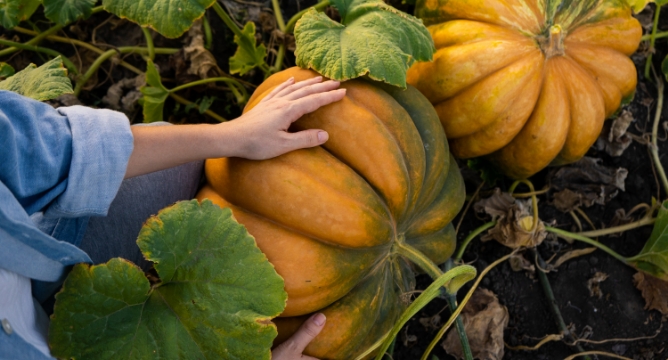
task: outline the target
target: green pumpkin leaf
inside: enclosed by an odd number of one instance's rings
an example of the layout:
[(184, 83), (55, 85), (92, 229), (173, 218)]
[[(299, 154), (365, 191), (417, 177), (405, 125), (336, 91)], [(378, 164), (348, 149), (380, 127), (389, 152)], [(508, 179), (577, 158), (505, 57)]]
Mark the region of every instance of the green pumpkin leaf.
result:
[(647, 4), (652, 3), (656, 3), (659, 7), (668, 3), (668, 0), (625, 0), (628, 5), (633, 9), (634, 13), (638, 13), (640, 12), (645, 8)]
[(207, 199), (201, 204), (194, 200), (179, 203), (163, 210), (144, 225), (137, 241), (145, 257), (154, 262), (160, 281), (153, 285), (136, 265), (118, 258), (101, 265), (77, 264), (58, 293), (49, 331), (49, 339), (52, 355), (59, 358), (97, 359), (270, 359), (270, 349), (277, 330), (270, 320), (282, 312), (288, 296), (283, 289), (285, 284), (243, 226), (236, 222), (230, 209), (221, 209)]
[(298, 21), (295, 28), (296, 48), (295, 52), (297, 65), (303, 68), (310, 68), (329, 78), (343, 81), (366, 75), (371, 79), (385, 82), (395, 86), (406, 88), (406, 71), (416, 61), (431, 61), (435, 50), (432, 38), (421, 20), (398, 10), (379, 0), (332, 0), (332, 4), (336, 7), (342, 17), (342, 23), (335, 22), (324, 14), (311, 9)]
[(201, 18), (204, 14), (206, 9), (214, 4), (216, 0), (153, 0), (149, 1), (127, 0), (103, 0), (102, 4), (106, 10), (122, 18), (126, 18), (138, 24), (152, 28), (164, 36), (171, 38), (177, 38), (187, 31), (197, 19)]
[(71, 82), (67, 76), (67, 72), (59, 56), (38, 67), (32, 64), (10, 77), (0, 82), (0, 89), (12, 91), (31, 98), (41, 101), (53, 99), (63, 94), (69, 94), (73, 93)]
[(10, 65), (4, 62), (0, 62), (0, 78), (6, 78), (14, 75), (16, 73), (15, 72), (14, 68)]
[(87, 18), (91, 15), (93, 7), (98, 0), (43, 0), (45, 15), (48, 19), (60, 25), (65, 25), (75, 21), (80, 18)]
[(242, 31), (243, 36), (241, 37), (234, 35), (234, 41), (238, 46), (238, 47), (234, 55), (230, 58), (229, 63), (230, 73), (243, 75), (254, 68), (263, 64), (266, 56), (266, 49), (264, 45), (257, 46), (255, 36), (256, 30), (254, 22), (247, 22)]
[(668, 200), (660, 206), (654, 227), (649, 239), (639, 254), (628, 259), (629, 264), (635, 267), (639, 270), (661, 279), (668, 281)]
[(10, 29), (18, 25), (21, 21), (29, 19), (35, 11), (41, 2), (40, 0), (0, 0), (0, 25), (5, 28)]
[(147, 86), (143, 86), (140, 90), (143, 95), (142, 102), (143, 108), (144, 122), (149, 123), (159, 121), (163, 121), (163, 112), (164, 104), (169, 94), (169, 90), (162, 85), (159, 73), (153, 62), (149, 60), (147, 61), (146, 82)]

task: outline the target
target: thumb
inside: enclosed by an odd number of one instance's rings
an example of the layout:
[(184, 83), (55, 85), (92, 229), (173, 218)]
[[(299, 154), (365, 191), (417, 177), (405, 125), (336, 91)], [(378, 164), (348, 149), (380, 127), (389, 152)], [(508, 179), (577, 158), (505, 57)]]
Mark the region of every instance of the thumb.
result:
[(285, 343), (292, 353), (301, 355), (310, 342), (319, 334), (324, 327), (326, 320), (325, 314), (317, 313), (308, 319), (286, 343)]
[(327, 141), (329, 137), (328, 133), (326, 131), (317, 129), (311, 129), (294, 133), (290, 133), (288, 137), (290, 151), (304, 148), (308, 148), (317, 146), (321, 145)]

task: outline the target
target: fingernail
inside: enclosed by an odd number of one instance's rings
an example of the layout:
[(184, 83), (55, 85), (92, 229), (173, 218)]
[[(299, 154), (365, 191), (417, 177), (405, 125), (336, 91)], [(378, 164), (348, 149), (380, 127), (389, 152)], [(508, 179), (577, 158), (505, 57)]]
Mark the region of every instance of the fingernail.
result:
[(322, 80), (322, 76), (318, 76), (314, 79), (318, 79), (316, 80), (320, 81)]
[(294, 77), (290, 77), (287, 81), (288, 82), (294, 82)]
[(341, 92), (343, 93), (346, 93), (347, 89), (343, 88), (337, 90)]
[(324, 131), (319, 131), (317, 135), (319, 142), (323, 143), (324, 142), (328, 140), (328, 133)]
[(313, 318), (313, 322), (318, 326), (322, 326), (325, 324), (326, 318), (324, 314), (320, 313), (317, 313)]

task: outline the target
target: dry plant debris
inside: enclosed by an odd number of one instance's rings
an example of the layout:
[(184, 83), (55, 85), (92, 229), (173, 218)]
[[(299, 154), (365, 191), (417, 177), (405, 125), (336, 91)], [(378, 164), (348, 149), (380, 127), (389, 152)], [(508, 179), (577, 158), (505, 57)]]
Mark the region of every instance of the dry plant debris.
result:
[(621, 156), (631, 143), (632, 143), (633, 139), (631, 135), (626, 132), (631, 123), (635, 120), (630, 110), (623, 110), (620, 115), (611, 122), (606, 122), (600, 136), (597, 140), (595, 147), (599, 150), (603, 150), (610, 155), (614, 157)]
[(190, 65), (187, 71), (187, 74), (196, 75), (203, 79), (222, 73), (222, 70), (219, 68), (215, 58), (211, 52), (204, 47), (204, 36), (202, 26), (202, 21), (198, 19), (190, 29), (187, 36), (188, 45), (183, 48), (183, 51), (186, 59), (190, 61)]
[(533, 225), (533, 221), (531, 200), (520, 200), (514, 199), (509, 193), (503, 193), (497, 188), (491, 197), (478, 201), (474, 206), (475, 212), (484, 212), (492, 216), (497, 223), (486, 235), (481, 238), (482, 241), (488, 241), (493, 239), (506, 246), (513, 249), (524, 247), (533, 247), (538, 245), (544, 240), (547, 235), (543, 222), (539, 220), (536, 229), (532, 229)]
[(642, 295), (646, 302), (645, 309), (653, 310), (657, 310), (665, 316), (668, 316), (668, 282), (649, 275), (642, 272), (639, 272), (634, 275), (634, 281), (636, 288), (640, 290)]
[(600, 288), (600, 283), (606, 280), (609, 276), (608, 274), (601, 272), (596, 272), (592, 278), (587, 281), (587, 287), (590, 293), (590, 296), (599, 298), (600, 299), (602, 298), (603, 294)]
[(557, 268), (567, 261), (585, 255), (590, 254), (598, 249), (595, 247), (587, 247), (589, 248), (578, 249), (569, 251), (565, 253), (556, 260), (554, 264), (548, 264), (549, 271), (550, 270), (558, 269)]
[[(496, 296), (493, 292), (479, 287), (474, 293), (469, 301), (466, 305), (461, 314), (465, 329), (472, 349), (473, 357), (477, 359), (494, 360), (499, 360), (503, 358), (504, 354), (504, 348), (503, 333), (509, 322), (509, 316), (507, 308), (499, 303)], [(457, 331), (450, 330), (442, 345), (447, 353), (459, 359), (463, 359), (461, 344)]]
[(595, 204), (604, 205), (617, 195), (620, 190), (625, 192), (625, 180), (628, 174), (627, 168), (619, 168), (616, 169), (600, 165), (601, 159), (585, 157), (570, 166), (563, 167), (556, 171), (550, 180), (551, 186), (555, 191), (553, 195), (553, 203), (556, 208), (563, 212), (568, 212), (579, 206), (583, 205), (589, 207)]

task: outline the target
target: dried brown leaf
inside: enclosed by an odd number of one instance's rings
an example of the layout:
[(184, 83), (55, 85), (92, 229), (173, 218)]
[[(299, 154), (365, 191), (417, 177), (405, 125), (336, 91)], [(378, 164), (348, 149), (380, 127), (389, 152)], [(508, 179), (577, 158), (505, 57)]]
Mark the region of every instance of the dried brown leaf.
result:
[(589, 254), (596, 251), (597, 247), (588, 247), (590, 248), (578, 249), (569, 251), (564, 254), (556, 260), (554, 264), (550, 266), (551, 269), (555, 269), (557, 268), (567, 261), (571, 260), (578, 257)]
[(582, 206), (582, 196), (579, 194), (566, 188), (564, 190), (557, 192), (553, 195), (553, 200), (552, 204), (559, 210), (565, 213), (572, 211), (576, 208)]
[(520, 254), (514, 254), (508, 259), (509, 263), (512, 270), (516, 272), (523, 271), (528, 271), (532, 273), (535, 272), (535, 266), (529, 261)]
[(522, 247), (533, 247), (538, 245), (544, 240), (547, 235), (543, 222), (539, 220), (536, 229), (532, 229), (533, 225), (533, 221), (531, 200), (519, 200), (515, 199), (507, 193), (503, 193), (497, 188), (492, 196), (486, 199), (481, 200), (474, 204), (474, 209), (478, 212), (484, 212), (492, 216), (493, 220), (497, 221), (497, 224), (492, 228), (480, 239), (483, 241), (495, 240), (506, 246), (514, 249)]
[(590, 296), (595, 297), (602, 298), (603, 293), (600, 288), (600, 283), (606, 280), (609, 276), (608, 274), (601, 272), (596, 272), (592, 278), (587, 281), (587, 286), (590, 293)]
[[(497, 298), (493, 292), (479, 287), (474, 293), (462, 312), (461, 315), (465, 330), (470, 343), (474, 358), (489, 360), (499, 360), (503, 358), (504, 352), (504, 348), (503, 333), (508, 324), (509, 316), (507, 308), (499, 303)], [(451, 330), (442, 344), (447, 353), (459, 359), (463, 359), (463, 353), (459, 337), (456, 331)]]
[(642, 295), (646, 302), (645, 309), (657, 310), (665, 316), (668, 315), (668, 282), (642, 272), (639, 272), (634, 275), (634, 283), (636, 288), (640, 290)]
[(633, 139), (630, 134), (626, 132), (631, 123), (635, 120), (632, 113), (625, 109), (619, 116), (612, 121), (605, 123), (600, 136), (597, 140), (595, 147), (599, 150), (603, 150), (610, 155), (614, 157), (621, 156), (628, 146), (632, 143)]
[(422, 326), (428, 331), (430, 332), (434, 330), (440, 329), (442, 325), (441, 322), (441, 318), (439, 314), (436, 314), (436, 315), (429, 317), (420, 318), (419, 321)]
[(203, 79), (221, 74), (222, 70), (219, 68), (215, 58), (211, 52), (204, 47), (204, 38), (202, 22), (201, 20), (197, 20), (189, 30), (187, 38), (188, 45), (183, 48), (185, 58), (190, 61), (190, 65), (187, 71), (188, 74), (196, 75)]
[[(628, 174), (627, 170), (623, 168), (616, 169), (604, 166), (600, 164), (600, 159), (585, 157), (575, 163), (561, 168), (553, 174), (550, 180), (551, 186), (558, 194), (566, 189), (576, 194), (580, 197), (583, 205), (589, 207), (595, 204), (604, 205), (617, 195), (620, 190), (625, 191), (625, 180)], [(559, 199), (564, 205), (558, 208), (563, 211), (569, 209), (568, 204), (572, 203), (572, 194), (565, 199)]]
[(109, 108), (123, 112), (129, 115), (133, 113), (136, 109), (137, 102), (142, 95), (139, 90), (145, 83), (145, 75), (140, 75), (134, 78), (125, 78), (121, 80), (109, 87), (106, 95), (102, 98), (102, 102)]

